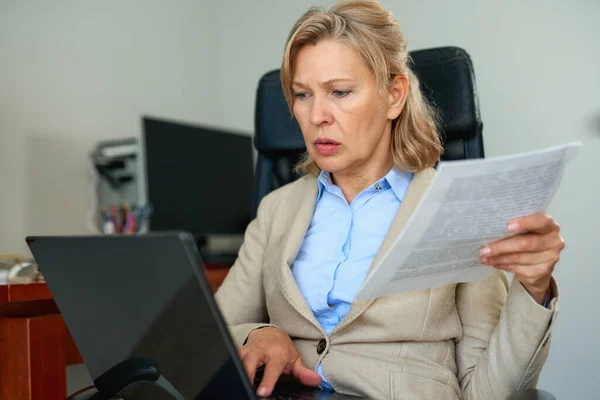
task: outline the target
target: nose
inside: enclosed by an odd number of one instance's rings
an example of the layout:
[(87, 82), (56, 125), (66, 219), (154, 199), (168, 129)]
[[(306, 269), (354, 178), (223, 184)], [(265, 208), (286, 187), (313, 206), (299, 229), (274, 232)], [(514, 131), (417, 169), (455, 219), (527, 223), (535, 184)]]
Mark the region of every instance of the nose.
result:
[(333, 121), (333, 116), (329, 107), (326, 100), (319, 96), (314, 96), (312, 100), (309, 119), (311, 123), (316, 126), (320, 126), (322, 124), (331, 124)]

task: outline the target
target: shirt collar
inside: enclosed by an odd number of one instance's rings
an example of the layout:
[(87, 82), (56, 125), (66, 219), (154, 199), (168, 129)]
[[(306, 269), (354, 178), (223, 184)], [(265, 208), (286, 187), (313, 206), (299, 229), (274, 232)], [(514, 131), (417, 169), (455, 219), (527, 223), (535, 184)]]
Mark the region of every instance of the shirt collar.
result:
[(413, 172), (406, 171), (396, 167), (393, 167), (383, 179), (386, 179), (398, 200), (402, 201), (414, 176)]
[[(405, 171), (394, 166), (383, 178), (372, 184), (369, 188), (374, 187), (378, 184), (384, 188), (389, 185), (396, 196), (398, 200), (402, 201), (410, 184), (414, 176), (413, 172)], [(321, 198), (322, 194), (325, 189), (332, 191), (336, 185), (332, 182), (330, 173), (323, 170), (319, 173), (318, 182), (318, 190), (317, 201)]]
[(322, 170), (321, 171), (318, 178), (318, 190), (317, 201), (321, 198), (323, 191), (327, 188), (331, 190), (335, 185), (333, 183), (329, 172)]

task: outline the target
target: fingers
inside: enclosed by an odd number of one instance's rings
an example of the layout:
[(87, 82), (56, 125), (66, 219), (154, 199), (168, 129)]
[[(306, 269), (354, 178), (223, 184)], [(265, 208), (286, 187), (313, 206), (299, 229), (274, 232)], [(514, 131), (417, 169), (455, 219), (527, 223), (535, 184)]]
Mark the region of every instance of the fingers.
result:
[(507, 264), (494, 264), (493, 267), (497, 269), (503, 270), (507, 272), (511, 272), (520, 278), (527, 281), (528, 284), (530, 284), (534, 281), (551, 275), (553, 268), (551, 264), (529, 265)]
[(306, 367), (302, 364), (300, 355), (288, 334), (278, 328), (267, 327), (254, 331), (248, 338), (247, 344), (240, 349), (239, 353), (246, 372), (253, 383), (257, 367), (265, 366), (261, 383), (257, 391), (258, 397), (265, 397), (271, 394), (276, 383), (282, 373), (290, 374), (295, 368), (305, 383), (311, 385), (316, 381), (315, 385), (319, 384), (321, 380), (318, 374), (309, 370), (303, 371)]
[(244, 350), (246, 347), (242, 347), (239, 352), (242, 363), (245, 371), (249, 378), (250, 383), (253, 384), (256, 372), (256, 370), (264, 364), (264, 359), (256, 353), (248, 350)]
[[(286, 360), (279, 358), (275, 358), (267, 361), (262, 381), (258, 390), (257, 394), (262, 397), (269, 396), (272, 392), (280, 376), (286, 369)], [(321, 382), (321, 378), (316, 372), (309, 369), (304, 365), (300, 357), (292, 364), (289, 372), (303, 384), (307, 386), (318, 386)]]
[(281, 375), (284, 369), (286, 364), (285, 360), (277, 357), (272, 359), (267, 362), (264, 372), (262, 381), (258, 390), (257, 393), (259, 396), (264, 397), (269, 396), (272, 392), (275, 385), (277, 381)]
[(303, 363), (301, 358), (298, 358), (294, 363), (291, 370), (291, 374), (299, 380), (303, 384), (307, 386), (318, 386), (321, 382), (321, 378), (319, 374), (312, 370), (306, 367)]
[(496, 241), (485, 246), (480, 250), (480, 255), (489, 258), (504, 254), (517, 253), (527, 253), (542, 252), (548, 250), (556, 250), (561, 251), (564, 247), (564, 240), (557, 234), (524, 234)]
[(554, 264), (558, 262), (560, 257), (558, 252), (553, 249), (540, 252), (518, 252), (487, 257), (488, 256), (481, 256), (480, 260), (483, 265), (521, 265), (528, 266), (546, 263)]
[(508, 229), (514, 233), (530, 232), (541, 233), (548, 233), (554, 231), (559, 231), (560, 229), (559, 225), (549, 216), (544, 213), (537, 213), (528, 216), (514, 219), (508, 222)]

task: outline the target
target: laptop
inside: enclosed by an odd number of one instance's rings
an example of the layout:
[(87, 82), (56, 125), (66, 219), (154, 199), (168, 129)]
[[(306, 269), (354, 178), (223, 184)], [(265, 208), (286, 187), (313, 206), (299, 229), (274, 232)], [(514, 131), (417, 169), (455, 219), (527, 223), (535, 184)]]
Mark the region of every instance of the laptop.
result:
[[(53, 236), (28, 237), (27, 242), (47, 283), (102, 398), (145, 399), (241, 399), (256, 399), (257, 382), (249, 381), (204, 273), (203, 264), (192, 235), (185, 232), (174, 232), (129, 236), (116, 235), (59, 237)], [(358, 399), (354, 397), (306, 387), (283, 375), (270, 399)]]

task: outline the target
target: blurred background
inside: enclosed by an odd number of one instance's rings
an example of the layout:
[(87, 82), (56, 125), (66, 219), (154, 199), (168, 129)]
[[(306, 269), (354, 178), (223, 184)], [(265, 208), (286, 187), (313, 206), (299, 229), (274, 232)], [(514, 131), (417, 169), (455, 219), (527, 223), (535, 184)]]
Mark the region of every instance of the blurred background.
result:
[[(293, 22), (313, 4), (329, 4), (303, 0), (210, 1), (198, 0), (145, 0), (89, 2), (59, 0), (51, 2), (26, 0), (0, 0), (0, 253), (28, 253), (23, 237), (35, 234), (90, 234), (90, 217), (99, 205), (94, 203), (94, 168), (90, 168), (90, 155), (104, 143), (142, 137), (145, 116), (204, 127), (214, 134), (217, 130), (251, 138), (254, 127), (254, 104), (258, 80), (265, 72), (279, 67), (284, 43)], [(598, 242), (600, 183), (597, 176), (600, 150), (600, 6), (599, 0), (544, 0), (489, 2), (472, 0), (382, 1), (383, 5), (394, 12), (409, 42), (410, 50), (450, 45), (464, 48), (472, 57), (479, 91), (486, 157), (528, 151), (576, 140), (584, 144), (577, 158), (570, 167), (548, 212), (560, 223), (567, 246), (555, 273), (561, 289), (561, 312), (553, 335), (550, 355), (539, 384), (560, 398), (592, 398), (598, 395), (596, 367), (600, 352), (596, 338), (600, 325), (600, 303), (595, 296), (600, 278), (600, 263), (594, 249)], [(147, 200), (143, 176), (134, 178), (140, 204)], [(71, 387), (86, 379), (83, 368), (70, 371)], [(236, 171), (247, 181), (252, 177)]]

